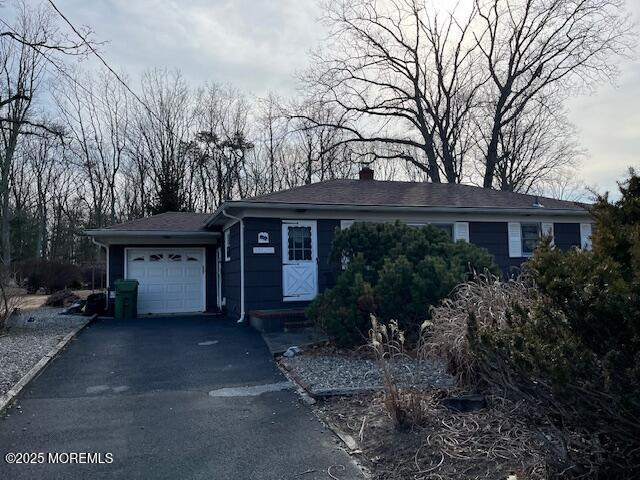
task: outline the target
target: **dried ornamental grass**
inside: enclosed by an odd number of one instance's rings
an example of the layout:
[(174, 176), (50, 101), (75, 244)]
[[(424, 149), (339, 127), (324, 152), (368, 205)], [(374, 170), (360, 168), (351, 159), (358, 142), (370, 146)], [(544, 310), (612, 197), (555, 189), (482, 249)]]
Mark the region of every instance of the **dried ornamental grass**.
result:
[(421, 330), (421, 354), (446, 359), (449, 372), (455, 375), (458, 385), (475, 386), (476, 367), (470, 346), (468, 332), (468, 323), (471, 316), (475, 319), (478, 332), (489, 329), (498, 330), (510, 327), (514, 319), (509, 314), (517, 304), (525, 311), (534, 306), (538, 299), (538, 294), (531, 280), (526, 277), (521, 277), (504, 282), (497, 277), (490, 275), (478, 275), (473, 281), (462, 284), (456, 289), (450, 298), (444, 300), (441, 305), (431, 309), (432, 319), (428, 327)]

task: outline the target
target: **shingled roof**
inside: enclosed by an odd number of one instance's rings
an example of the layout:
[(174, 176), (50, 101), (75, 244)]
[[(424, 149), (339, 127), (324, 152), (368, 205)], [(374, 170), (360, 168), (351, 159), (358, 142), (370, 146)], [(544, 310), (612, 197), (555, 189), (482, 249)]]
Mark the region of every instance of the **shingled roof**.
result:
[(548, 198), (457, 184), (440, 184), (424, 182), (412, 182), (336, 179), (307, 185), (269, 194), (241, 200), (241, 202), (258, 203), (274, 203), (375, 206), (416, 207), (456, 207), (532, 209), (576, 210), (578, 212), (584, 212), (584, 204)]
[(159, 231), (186, 232), (193, 232), (206, 231), (206, 226), (207, 222), (211, 217), (211, 213), (177, 212), (167, 212), (160, 214), (109, 226), (106, 230), (123, 231), (138, 231), (142, 232), (146, 231), (151, 232)]

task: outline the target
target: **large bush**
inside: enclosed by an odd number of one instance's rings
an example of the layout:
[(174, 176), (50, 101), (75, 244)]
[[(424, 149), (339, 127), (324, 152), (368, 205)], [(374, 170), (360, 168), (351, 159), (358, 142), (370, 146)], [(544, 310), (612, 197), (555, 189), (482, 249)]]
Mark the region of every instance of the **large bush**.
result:
[(562, 448), (552, 449), (550, 470), (562, 478), (640, 478), (640, 178), (632, 171), (629, 178), (620, 184), (620, 199), (612, 203), (607, 196), (599, 197), (591, 209), (595, 221), (592, 251), (576, 250), (565, 252), (554, 249), (548, 240), (541, 243), (525, 269), (527, 275), (520, 280), (502, 283), (495, 278), (463, 285), (454, 296), (433, 311), (432, 352), (444, 356), (462, 386), (485, 389), (529, 400), (534, 416)]
[(410, 332), (429, 316), (429, 307), (436, 304), (458, 284), (471, 278), (476, 271), (499, 273), (492, 256), (485, 250), (464, 242), (453, 243), (443, 230), (433, 226), (414, 228), (399, 223), (391, 224), (378, 224), (356, 223), (349, 228), (336, 233), (331, 254), (331, 259), (336, 269), (346, 266), (338, 277), (335, 287), (318, 296), (308, 309), (307, 316), (343, 345), (356, 345), (366, 341), (370, 314), (374, 314), (383, 321), (396, 319), (401, 329)]
[(41, 259), (31, 259), (16, 263), (13, 267), (19, 280), (29, 291), (34, 292), (41, 288), (45, 289), (49, 292), (53, 292), (67, 288), (81, 288), (83, 279), (81, 270), (77, 265), (61, 261)]

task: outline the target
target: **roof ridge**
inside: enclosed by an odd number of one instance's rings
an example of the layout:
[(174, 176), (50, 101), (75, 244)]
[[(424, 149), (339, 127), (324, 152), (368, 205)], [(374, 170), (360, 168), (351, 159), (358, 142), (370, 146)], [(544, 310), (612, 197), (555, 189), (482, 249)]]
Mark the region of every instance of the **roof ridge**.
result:
[(275, 194), (280, 194), (282, 193), (296, 191), (307, 187), (324, 184), (332, 182), (343, 181), (349, 181), (355, 179), (339, 178), (334, 178), (336, 179), (331, 179), (300, 185), (286, 189), (267, 193), (265, 194), (248, 197), (237, 200), (230, 200), (233, 201), (248, 201), (268, 197)]
[[(150, 219), (156, 219), (159, 217), (171, 216), (176, 215), (183, 215), (192, 217), (195, 216), (199, 216), (209, 218), (213, 215), (213, 213), (207, 212), (187, 212), (168, 211), (144, 217), (140, 217), (113, 224), (103, 228), (108, 229), (118, 230), (122, 227), (147, 221)], [(201, 220), (202, 224), (206, 225), (205, 221)]]
[[(542, 200), (548, 200), (577, 205), (579, 206), (584, 205), (584, 202), (579, 202), (572, 200), (559, 199), (543, 195), (491, 188), (487, 188), (477, 185), (461, 183), (445, 182), (420, 181), (402, 180), (392, 180), (383, 179), (371, 181), (376, 183), (422, 185), (428, 185), (437, 188), (441, 187), (448, 188), (461, 188), (484, 192), (493, 195), (516, 195), (520, 197), (534, 198), (538, 198)], [(296, 191), (310, 187), (335, 182), (351, 182), (357, 184), (363, 180), (352, 178), (336, 178), (302, 185), (261, 195), (240, 199), (237, 201), (253, 201), (263, 199), (267, 201), (273, 196)], [(367, 182), (372, 182), (368, 179)]]

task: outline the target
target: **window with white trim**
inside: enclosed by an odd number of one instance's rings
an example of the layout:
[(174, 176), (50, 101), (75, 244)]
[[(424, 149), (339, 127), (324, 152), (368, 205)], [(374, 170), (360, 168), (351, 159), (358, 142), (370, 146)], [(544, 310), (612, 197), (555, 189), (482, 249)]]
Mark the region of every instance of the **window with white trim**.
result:
[(536, 246), (541, 236), (541, 228), (540, 223), (521, 223), (520, 227), (521, 229), (521, 248), (522, 256), (532, 256)]
[(231, 250), (230, 233), (230, 229), (228, 229), (224, 231), (224, 245), (225, 257), (225, 261), (230, 261), (231, 259)]

